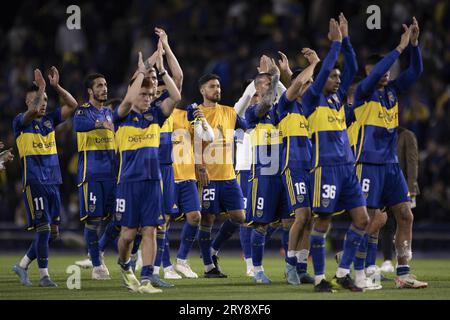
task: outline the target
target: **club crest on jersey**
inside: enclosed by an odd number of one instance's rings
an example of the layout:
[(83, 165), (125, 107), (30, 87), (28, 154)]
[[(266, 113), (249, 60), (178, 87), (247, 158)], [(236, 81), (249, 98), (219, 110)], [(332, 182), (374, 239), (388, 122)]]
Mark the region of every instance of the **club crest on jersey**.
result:
[(95, 211), (96, 207), (95, 205), (89, 205), (89, 211), (92, 213)]
[(261, 210), (256, 210), (256, 215), (259, 219), (260, 218), (263, 216), (263, 211)]
[(52, 129), (52, 124), (50, 120), (48, 120), (44, 122), (44, 126), (48, 128), (48, 129)]
[(327, 199), (322, 199), (322, 206), (326, 208), (329, 206), (330, 202), (330, 200), (326, 198)]
[(299, 203), (303, 203), (305, 199), (304, 195), (297, 195), (297, 200)]
[(393, 104), (394, 102), (395, 104), (395, 97), (392, 92), (388, 92), (388, 96), (389, 102)]
[(77, 109), (76, 116), (79, 116), (83, 114), (83, 110), (82, 109), (79, 109), (78, 111)]
[(153, 119), (154, 119), (152, 114), (148, 113), (144, 115), (144, 118), (149, 121), (153, 121)]
[(162, 103), (162, 102), (163, 101), (159, 100), (155, 102), (155, 106), (158, 107), (160, 107)]
[(133, 122), (138, 122), (139, 121), (138, 117), (134, 117), (133, 120)]
[(209, 201), (205, 201), (204, 203), (203, 201), (203, 206), (206, 210), (207, 209), (210, 207), (210, 202)]
[(111, 122), (112, 120), (111, 116), (107, 115), (106, 118), (108, 122)]

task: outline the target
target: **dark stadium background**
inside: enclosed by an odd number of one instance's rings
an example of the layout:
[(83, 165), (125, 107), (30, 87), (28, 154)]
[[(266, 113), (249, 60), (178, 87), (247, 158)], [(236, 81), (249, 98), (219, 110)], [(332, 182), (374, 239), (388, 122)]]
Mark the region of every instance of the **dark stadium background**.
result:
[[(296, 1), (292, 0), (254, 1), (194, 1), (190, 0), (150, 1), (136, 1), (67, 2), (55, 1), (18, 1), (1, 10), (0, 50), (0, 139), (9, 147), (16, 146), (11, 125), (15, 115), (25, 110), (24, 89), (31, 83), (34, 67), (45, 71), (54, 64), (59, 69), (63, 86), (71, 92), (80, 104), (86, 99), (82, 80), (87, 73), (98, 72), (106, 75), (109, 88), (109, 98), (122, 97), (128, 80), (135, 69), (138, 49), (148, 56), (154, 51), (157, 39), (153, 32), (155, 26), (163, 27), (167, 31), (172, 49), (177, 56), (184, 71), (183, 99), (184, 103), (201, 102), (197, 87), (197, 79), (206, 72), (215, 72), (222, 77), (222, 103), (232, 105), (241, 96), (243, 81), (254, 76), (260, 55), (264, 53), (276, 57), (278, 49), (287, 54), (293, 67), (302, 65), (306, 62), (298, 57), (302, 46), (316, 49), (322, 59), (330, 46), (327, 37), (328, 19), (343, 11), (349, 21), (351, 39), (356, 52), (361, 71), (364, 58), (374, 52), (386, 53), (399, 43), (401, 23), (410, 23), (413, 15), (418, 19), (421, 30), (419, 39), (424, 61), (424, 72), (415, 88), (400, 98), (400, 123), (414, 132), (418, 138), (420, 153), (419, 176), (420, 195), (415, 209), (414, 240), (413, 248), (422, 250), (445, 249), (450, 247), (450, 21), (450, 3), (445, 0), (385, 1)], [(21, 195), (21, 180), (17, 149), (15, 149), (16, 160), (7, 166), (6, 172), (0, 173), (0, 249), (24, 249), (32, 235), (25, 232), (26, 217)], [(76, 175), (76, 142), (71, 121), (57, 128), (57, 143), (64, 183), (61, 187), (62, 203), (62, 230), (66, 235), (66, 245), (78, 243), (82, 236), (75, 179)], [(66, 28), (66, 6), (77, 3), (81, 8), (81, 30), (69, 32)], [(382, 15), (381, 30), (367, 30), (366, 25), (366, 8), (372, 4), (380, 5)], [(340, 226), (345, 224), (346, 218), (337, 218), (331, 239), (341, 238)], [(56, 97), (47, 81), (50, 110), (57, 104)], [(400, 60), (402, 68), (409, 60), (405, 53)], [(176, 240), (177, 228), (175, 224), (172, 239)], [(399, 65), (395, 65), (393, 73), (397, 73)], [(228, 246), (238, 246), (237, 240)]]

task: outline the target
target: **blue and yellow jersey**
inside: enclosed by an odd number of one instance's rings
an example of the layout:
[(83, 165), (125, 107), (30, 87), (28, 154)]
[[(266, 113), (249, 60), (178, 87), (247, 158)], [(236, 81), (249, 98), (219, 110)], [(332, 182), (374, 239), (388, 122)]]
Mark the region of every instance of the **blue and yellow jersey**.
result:
[[(172, 154), (172, 143), (173, 121), (173, 117), (171, 116), (166, 119), (161, 129), (160, 137), (159, 156), (159, 160), (161, 165), (169, 165), (173, 163)], [(154, 106), (159, 107), (164, 100), (169, 97), (168, 91), (164, 91), (153, 103)]]
[(355, 117), (354, 112), (353, 106), (349, 104), (345, 104), (344, 106), (345, 110), (345, 114), (347, 129), (348, 137), (351, 148), (354, 155), (356, 156), (356, 144), (358, 136), (359, 127), (359, 123), (357, 122)]
[(356, 56), (351, 45), (348, 36), (342, 40), (342, 50), (344, 55), (345, 67), (341, 77), (341, 83), (337, 92), (338, 93), (326, 95), (322, 92), (328, 78), (336, 63), (341, 47), (341, 43), (337, 42), (332, 42), (330, 50), (323, 62), (321, 69), (316, 79), (302, 97), (302, 105), (304, 112), (309, 124), (309, 130), (312, 146), (312, 167), (339, 165), (353, 163), (355, 159), (349, 143), (345, 115), (345, 109), (341, 102), (344, 98), (349, 87), (357, 71), (357, 67)]
[(119, 164), (118, 183), (149, 180), (161, 180), (161, 174), (159, 156), (160, 134), (161, 128), (167, 119), (162, 112), (161, 108), (153, 103), (145, 112), (141, 113), (131, 110), (129, 114), (123, 118), (119, 118), (117, 112), (117, 108), (114, 114), (114, 121), (116, 128), (116, 142), (119, 158)]
[(234, 129), (241, 129), (245, 130), (247, 128), (246, 121), (237, 115), (234, 108), (227, 106), (218, 104), (214, 107), (206, 107), (200, 104), (199, 107), (203, 112), (207, 121), (213, 129), (215, 137), (213, 142), (209, 143), (203, 150), (203, 162), (205, 165), (209, 175), (209, 179), (214, 181), (221, 180), (230, 180), (236, 178), (233, 162), (234, 142)]
[(78, 183), (79, 187), (84, 181), (104, 181), (116, 179), (116, 172), (115, 153), (116, 147), (114, 137), (114, 132), (108, 129), (98, 126), (105, 121), (112, 122), (113, 117), (111, 109), (104, 107), (99, 109), (88, 102), (78, 107), (73, 118), (73, 125), (77, 135), (78, 161)]
[(172, 114), (173, 122), (173, 165), (175, 181), (190, 180), (196, 180), (193, 147), (193, 143), (194, 133), (192, 125), (188, 118), (188, 111), (186, 110), (175, 108)]
[(281, 174), (281, 165), (280, 161), (282, 150), (282, 142), (283, 144), (281, 133), (278, 127), (279, 121), (275, 104), (271, 108), (264, 116), (260, 117), (257, 116), (256, 111), (257, 105), (250, 106), (245, 113), (245, 119), (247, 120), (249, 129), (253, 129), (250, 133), (251, 138), (253, 163), (252, 164), (252, 179), (262, 175), (273, 176)]
[(283, 141), (281, 163), (281, 167), (283, 171), (287, 168), (294, 170), (309, 170), (311, 167), (311, 160), (312, 146), (309, 137), (309, 127), (307, 119), (305, 118), (301, 104), (296, 101), (297, 100), (291, 101), (286, 97), (286, 92), (284, 92), (278, 102), (276, 111), (280, 120), (278, 127), (282, 135)]
[(359, 84), (355, 92), (355, 106), (354, 111), (356, 119), (359, 124), (359, 132), (356, 147), (356, 158), (357, 162), (380, 164), (393, 163), (398, 163), (397, 150), (397, 131), (399, 123), (398, 117), (399, 113), (398, 106), (398, 94), (407, 90), (419, 77), (423, 69), (421, 54), (418, 46), (414, 47), (410, 45), (410, 65), (408, 69), (403, 72), (394, 80), (389, 82), (387, 86), (382, 90), (377, 89), (378, 83), (384, 74), (388, 71), (399, 55), (398, 51), (394, 50), (387, 55), (379, 62), (374, 67), (371, 73), (363, 80)]
[(61, 108), (58, 108), (54, 111), (44, 116), (40, 119), (36, 119), (26, 126), (22, 124), (24, 114), (22, 113), (16, 116), (13, 121), (13, 129), (22, 167), (22, 178), (24, 187), (31, 184), (61, 184), (62, 181), (59, 162), (55, 137), (55, 127), (62, 122), (61, 115)]

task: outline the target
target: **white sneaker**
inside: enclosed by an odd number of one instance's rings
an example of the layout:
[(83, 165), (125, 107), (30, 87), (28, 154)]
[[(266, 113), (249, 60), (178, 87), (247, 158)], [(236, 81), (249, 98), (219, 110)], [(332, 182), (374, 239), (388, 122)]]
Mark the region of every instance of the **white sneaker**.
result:
[(415, 276), (411, 274), (406, 274), (408, 275), (397, 276), (395, 280), (396, 288), (402, 289), (400, 288), (408, 288), (415, 289), (426, 288), (428, 287), (428, 283), (417, 280)]
[(395, 269), (391, 261), (392, 260), (385, 260), (381, 265), (380, 270), (383, 272), (388, 273), (392, 273), (396, 270)]
[(142, 256), (141, 251), (142, 250), (138, 250), (137, 256), (138, 256), (136, 261), (135, 270), (138, 271), (142, 268), (143, 264)]
[(254, 277), (255, 276), (254, 269), (252, 268), (247, 268), (246, 275), (246, 276), (250, 277)]
[(138, 291), (140, 293), (160, 293), (163, 291), (160, 289), (158, 289), (152, 286), (150, 281), (145, 281), (139, 286)]
[(182, 278), (175, 270), (173, 266), (171, 266), (164, 270), (164, 279), (182, 279)]
[(110, 280), (111, 278), (109, 274), (109, 272), (106, 266), (107, 265), (102, 265), (98, 267), (94, 267), (92, 273), (92, 279), (95, 280)]
[(361, 278), (363, 279), (359, 279), (355, 280), (355, 285), (360, 288), (362, 289), (369, 290), (377, 290), (382, 289), (381, 283), (380, 285), (379, 282), (374, 280), (373, 278)]
[(87, 259), (76, 261), (75, 264), (76, 265), (84, 269), (94, 268), (93, 267), (92, 261), (88, 258)]
[(381, 270), (378, 266), (374, 265), (372, 266), (370, 266), (365, 269), (365, 272), (368, 278), (370, 278), (377, 277), (377, 276), (381, 277)]
[(178, 263), (178, 261), (175, 265), (175, 270), (179, 272), (187, 278), (198, 278), (198, 275), (194, 272), (192, 270), (188, 263)]

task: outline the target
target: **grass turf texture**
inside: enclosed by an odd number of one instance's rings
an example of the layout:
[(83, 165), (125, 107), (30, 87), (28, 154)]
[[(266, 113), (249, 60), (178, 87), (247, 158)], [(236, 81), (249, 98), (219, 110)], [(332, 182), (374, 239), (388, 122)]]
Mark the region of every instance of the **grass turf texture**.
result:
[[(183, 300), (187, 299), (212, 300), (248, 299), (257, 300), (290, 300), (361, 299), (365, 300), (378, 299), (384, 300), (411, 299), (450, 299), (450, 261), (445, 259), (417, 259), (412, 261), (411, 266), (414, 274), (422, 281), (427, 281), (430, 286), (426, 289), (396, 289), (393, 281), (382, 281), (383, 289), (361, 293), (357, 293), (341, 290), (336, 293), (314, 293), (312, 285), (291, 286), (287, 284), (284, 278), (284, 260), (277, 255), (272, 254), (264, 259), (265, 272), (273, 282), (269, 285), (254, 284), (251, 278), (245, 276), (245, 262), (235, 254), (224, 254), (219, 262), (224, 273), (228, 274), (228, 279), (203, 279), (203, 269), (201, 261), (194, 251), (190, 263), (194, 271), (199, 274), (200, 279), (167, 280), (176, 286), (172, 288), (163, 289), (163, 293), (153, 294), (146, 294), (130, 293), (123, 287), (120, 273), (116, 261), (116, 257), (111, 254), (105, 258), (113, 280), (101, 281), (91, 280), (91, 269), (81, 269), (81, 290), (69, 290), (66, 286), (67, 277), (66, 268), (85, 257), (78, 255), (54, 254), (50, 257), (49, 266), (49, 272), (53, 280), (58, 284), (59, 288), (38, 288), (39, 279), (36, 261), (29, 267), (29, 274), (33, 287), (25, 287), (20, 284), (19, 278), (11, 271), (13, 264), (20, 260), (21, 255), (9, 255), (0, 257), (0, 300), (13, 299), (67, 299), (71, 300), (82, 299), (90, 300), (97, 299), (120, 299)], [(336, 262), (330, 258), (327, 262), (327, 279), (331, 279), (336, 269)], [(388, 279), (393, 279), (395, 274), (387, 274)], [(309, 263), (309, 270), (312, 274), (312, 267)]]

